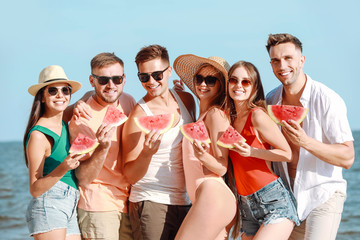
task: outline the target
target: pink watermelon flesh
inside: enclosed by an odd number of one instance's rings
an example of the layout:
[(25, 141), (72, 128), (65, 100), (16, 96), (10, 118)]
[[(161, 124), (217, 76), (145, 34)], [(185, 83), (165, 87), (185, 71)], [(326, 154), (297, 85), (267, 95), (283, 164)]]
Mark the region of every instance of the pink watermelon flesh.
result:
[(193, 142), (195, 139), (200, 141), (210, 143), (211, 141), (205, 125), (203, 121), (197, 121), (199, 122), (189, 123), (181, 126), (180, 129), (182, 133), (189, 141)]
[(126, 115), (117, 108), (113, 106), (109, 106), (102, 122), (108, 125), (119, 126), (125, 122), (128, 118)]
[(83, 134), (82, 135), (80, 132), (71, 145), (70, 150), (69, 148), (69, 153), (85, 154), (86, 153), (93, 151), (99, 144), (97, 140), (95, 139), (93, 139)]
[(222, 135), (217, 142), (218, 145), (223, 147), (226, 148), (234, 148), (234, 143), (244, 142), (247, 140), (237, 131), (231, 126), (228, 127), (228, 128)]
[(291, 119), (299, 123), (299, 124), (303, 121), (306, 116), (308, 112), (308, 110), (309, 109), (298, 106), (286, 105), (268, 105), (267, 108), (269, 116), (278, 124), (283, 125), (281, 122), (283, 120), (287, 122)]
[(139, 117), (135, 117), (134, 120), (136, 124), (141, 130), (147, 134), (148, 133), (153, 130), (159, 131), (161, 135), (162, 134), (168, 131), (172, 126), (174, 122), (174, 114), (159, 114), (161, 115), (145, 116)]

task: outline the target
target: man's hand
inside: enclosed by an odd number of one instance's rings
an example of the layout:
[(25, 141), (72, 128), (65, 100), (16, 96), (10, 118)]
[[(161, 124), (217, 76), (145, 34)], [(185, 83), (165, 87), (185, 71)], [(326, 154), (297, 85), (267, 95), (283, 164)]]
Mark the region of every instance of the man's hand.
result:
[(73, 111), (73, 114), (76, 120), (80, 118), (81, 116), (89, 120), (92, 118), (90, 108), (84, 101), (80, 100), (76, 103), (76, 105)]
[(105, 148), (103, 149), (110, 147), (112, 139), (112, 137), (114, 133), (116, 128), (110, 125), (102, 124), (101, 124), (98, 129), (96, 135), (101, 147)]
[(152, 156), (153, 155), (158, 151), (161, 142), (162, 136), (163, 135), (158, 133), (160, 132), (153, 130), (146, 134), (145, 136), (145, 140), (143, 146), (143, 152), (147, 153)]
[(307, 142), (309, 137), (307, 135), (300, 125), (300, 124), (293, 120), (289, 120), (289, 123), (285, 122), (287, 121), (282, 121), (282, 124), (284, 124), (284, 126), (282, 129), (283, 132), (287, 140), (299, 147), (304, 147)]

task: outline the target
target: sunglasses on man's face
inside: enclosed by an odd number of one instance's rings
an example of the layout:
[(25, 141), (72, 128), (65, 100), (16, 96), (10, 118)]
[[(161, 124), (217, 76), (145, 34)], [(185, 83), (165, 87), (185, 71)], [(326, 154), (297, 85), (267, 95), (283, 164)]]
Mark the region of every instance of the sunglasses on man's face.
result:
[(201, 85), (204, 80), (205, 82), (205, 84), (209, 87), (214, 87), (216, 83), (218, 80), (218, 78), (213, 76), (208, 76), (204, 77), (200, 75), (196, 75), (195, 78), (195, 83), (197, 86)]
[(163, 74), (169, 67), (169, 66), (162, 71), (157, 71), (150, 73), (142, 73), (138, 72), (138, 76), (140, 81), (143, 83), (145, 83), (149, 81), (150, 79), (150, 75), (154, 80), (159, 81), (163, 79)]
[(240, 82), (242, 86), (246, 88), (247, 87), (248, 87), (252, 84), (250, 80), (246, 79), (240, 80), (236, 78), (233, 78), (233, 77), (229, 79), (229, 84), (233, 84), (236, 85)]
[(113, 83), (117, 85), (121, 84), (122, 83), (124, 78), (124, 74), (120, 76), (114, 76), (110, 77), (106, 76), (98, 76), (94, 74), (92, 74), (93, 77), (97, 79), (99, 84), (102, 85), (107, 85), (110, 80), (112, 80)]
[(50, 96), (55, 96), (57, 95), (59, 90), (61, 90), (63, 94), (67, 96), (71, 94), (72, 90), (70, 86), (65, 86), (61, 88), (53, 87), (49, 87), (47, 90)]

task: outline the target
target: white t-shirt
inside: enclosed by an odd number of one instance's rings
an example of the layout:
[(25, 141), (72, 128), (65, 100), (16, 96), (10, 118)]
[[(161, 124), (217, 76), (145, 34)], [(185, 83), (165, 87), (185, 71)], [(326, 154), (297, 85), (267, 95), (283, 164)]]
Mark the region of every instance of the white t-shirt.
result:
[[(304, 120), (302, 127), (308, 136), (324, 143), (330, 144), (341, 143), (354, 140), (352, 134), (347, 117), (347, 111), (346, 106), (342, 98), (334, 91), (327, 87), (323, 84), (313, 80), (306, 74), (307, 80), (305, 88), (300, 99), (301, 104), (310, 111)], [(300, 148), (299, 158), (294, 185), (294, 195), (297, 201), (297, 209), (300, 220), (304, 220), (312, 210), (328, 200), (333, 195), (335, 191), (340, 191), (346, 194), (346, 180), (343, 179), (341, 167), (334, 166), (319, 159), (304, 149)], [(266, 98), (267, 104), (276, 105), (282, 105), (282, 100), (283, 86), (281, 85), (269, 93)], [(275, 164), (275, 171), (278, 167), (278, 173), (284, 179), (284, 173), (287, 173), (287, 164), (283, 162)], [(288, 180), (288, 174), (285, 180)]]
[[(145, 176), (132, 186), (129, 200), (132, 202), (138, 202), (147, 200), (158, 203), (170, 205), (188, 205), (191, 203), (186, 192), (184, 173), (182, 159), (182, 139), (183, 137), (180, 131), (180, 126), (184, 124), (192, 122), (192, 118), (176, 92), (172, 90), (170, 90), (177, 101), (180, 109), (180, 120), (178, 124), (165, 133), (163, 135), (159, 150), (154, 154), (152, 158)], [(142, 98), (138, 103), (144, 110), (147, 115), (153, 115)]]

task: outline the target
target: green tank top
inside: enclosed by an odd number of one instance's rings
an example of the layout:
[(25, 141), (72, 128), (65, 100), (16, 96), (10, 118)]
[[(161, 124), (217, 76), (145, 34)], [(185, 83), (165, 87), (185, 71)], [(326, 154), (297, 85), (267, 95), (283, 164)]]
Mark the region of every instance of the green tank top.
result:
[[(27, 144), (29, 138), (32, 131), (39, 131), (52, 138), (54, 142), (50, 156), (45, 159), (43, 171), (43, 176), (47, 175), (54, 170), (57, 166), (61, 164), (68, 154), (70, 147), (69, 134), (68, 127), (64, 121), (62, 124), (62, 131), (60, 137), (55, 133), (49, 129), (39, 125), (35, 125), (29, 132), (26, 143)], [(75, 170), (70, 170), (59, 180), (78, 190), (77, 184), (77, 180), (75, 176)]]

